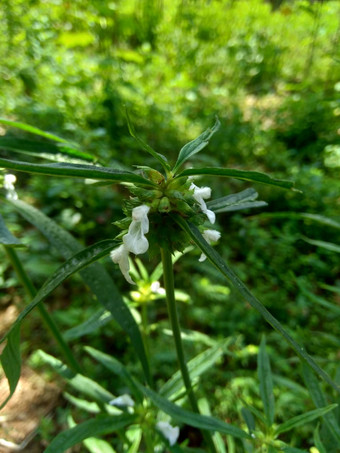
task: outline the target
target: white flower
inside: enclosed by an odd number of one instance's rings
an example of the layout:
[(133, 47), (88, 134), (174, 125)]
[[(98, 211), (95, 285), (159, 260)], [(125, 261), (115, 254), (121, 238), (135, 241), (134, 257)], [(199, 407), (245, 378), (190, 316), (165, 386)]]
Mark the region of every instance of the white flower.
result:
[(156, 424), (156, 427), (169, 442), (170, 446), (173, 446), (176, 442), (179, 436), (179, 431), (180, 433), (179, 427), (175, 427), (171, 426), (168, 422), (161, 421)]
[[(217, 242), (220, 238), (221, 237), (221, 233), (219, 232), (220, 231), (207, 229), (207, 230), (204, 231), (202, 235), (206, 241), (210, 244), (213, 242)], [(205, 261), (206, 257), (206, 256), (203, 252), (198, 260), (201, 262)]]
[(190, 190), (194, 190), (193, 196), (196, 201), (198, 202), (203, 213), (207, 215), (209, 221), (213, 224), (215, 223), (216, 216), (214, 212), (208, 209), (206, 204), (204, 200), (210, 198), (211, 194), (211, 188), (207, 187), (204, 187), (200, 188), (193, 183), (190, 186)]
[(165, 289), (161, 287), (159, 282), (158, 281), (154, 281), (151, 285), (151, 290), (153, 293), (161, 295), (165, 295)]
[(133, 407), (135, 404), (134, 400), (133, 400), (129, 394), (124, 394), (120, 396), (115, 398), (108, 403), (111, 405), (121, 407)]
[(110, 256), (113, 262), (120, 265), (119, 266), (119, 267), (123, 275), (127, 281), (131, 284), (135, 284), (131, 278), (129, 274), (129, 270), (130, 268), (128, 256), (129, 252), (125, 245), (123, 243), (122, 245), (115, 249), (111, 251)]
[(14, 184), (16, 181), (16, 176), (12, 174), (6, 174), (4, 177), (4, 187), (7, 192), (6, 194), (6, 198), (10, 200), (17, 200), (18, 198), (18, 196), (15, 190)]
[(129, 227), (127, 234), (123, 236), (123, 244), (110, 253), (111, 258), (114, 263), (119, 264), (120, 269), (125, 278), (130, 284), (134, 284), (134, 283), (129, 274), (129, 269), (130, 269), (128, 256), (129, 252), (136, 254), (143, 254), (148, 250), (149, 244), (145, 235), (149, 230), (149, 220), (147, 216), (150, 209), (151, 208), (145, 205), (135, 207), (132, 211), (132, 221)]

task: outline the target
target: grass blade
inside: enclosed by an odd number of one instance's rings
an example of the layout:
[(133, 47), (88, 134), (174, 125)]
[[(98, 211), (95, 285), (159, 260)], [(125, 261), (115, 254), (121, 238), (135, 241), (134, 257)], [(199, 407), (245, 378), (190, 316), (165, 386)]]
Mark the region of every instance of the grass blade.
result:
[(279, 187), (287, 189), (292, 189), (295, 183), (291, 181), (275, 179), (266, 174), (258, 172), (252, 171), (247, 171), (235, 169), (230, 169), (215, 167), (210, 168), (198, 168), (187, 169), (181, 172), (177, 177), (185, 177), (198, 175), (221, 176), (231, 177), (237, 179), (260, 183)]
[(150, 154), (157, 160), (158, 160), (166, 172), (170, 171), (170, 167), (167, 161), (166, 157), (152, 149), (150, 146), (137, 136), (135, 129), (131, 121), (127, 109), (126, 111), (126, 115), (129, 131), (131, 135), (141, 146), (144, 150)]
[(306, 363), (323, 379), (340, 394), (340, 389), (338, 385), (334, 383), (327, 373), (317, 365), (317, 364), (309, 354), (305, 351), (304, 347), (300, 346), (291, 336), (285, 328), (281, 324), (264, 306), (251, 292), (222, 258), (204, 239), (198, 229), (194, 225), (190, 224), (184, 219), (178, 216), (173, 216), (174, 219), (179, 225), (190, 237), (194, 242), (202, 251), (210, 261), (227, 279), (231, 281), (237, 290), (248, 303), (259, 312), (268, 323), (278, 332), (279, 332), (297, 354), (302, 361)]
[[(327, 399), (322, 391), (320, 386), (314, 375), (311, 371), (307, 366), (303, 365), (302, 367), (303, 377), (308, 390), (312, 399), (314, 403), (317, 408), (324, 408), (327, 404)], [(340, 428), (334, 413), (330, 413), (323, 416), (324, 422), (330, 433), (334, 439), (340, 447)]]
[(92, 380), (87, 377), (73, 371), (69, 368), (62, 362), (56, 358), (48, 354), (41, 350), (39, 350), (38, 353), (39, 357), (43, 362), (52, 367), (54, 371), (67, 381), (69, 385), (79, 392), (89, 397), (95, 401), (102, 403), (108, 403), (115, 397), (112, 393), (108, 391), (96, 382)]
[(337, 407), (337, 404), (334, 404), (321, 408), (316, 409), (294, 417), (278, 426), (275, 431), (275, 435), (279, 435), (284, 432), (286, 432), (299, 426), (304, 425), (312, 421), (317, 418), (322, 416), (333, 410)]
[(103, 181), (120, 182), (129, 182), (141, 185), (154, 187), (154, 184), (148, 180), (132, 172), (118, 170), (111, 168), (92, 165), (63, 163), (47, 164), (38, 164), (9, 160), (0, 158), (0, 167), (18, 171), (29, 172), (27, 173), (67, 177), (85, 178)]
[(239, 428), (212, 417), (202, 415), (188, 411), (172, 403), (150, 389), (140, 386), (140, 388), (146, 397), (150, 398), (154, 405), (166, 413), (179, 422), (201, 429), (211, 431), (216, 431), (225, 434), (229, 434), (237, 438), (249, 439), (250, 437), (246, 432)]
[(191, 157), (199, 152), (208, 144), (210, 139), (219, 128), (220, 126), (220, 122), (217, 118), (215, 123), (213, 127), (206, 130), (200, 136), (186, 144), (180, 151), (178, 158), (172, 171), (176, 173), (179, 168)]
[(13, 236), (6, 226), (2, 216), (0, 215), (0, 244), (10, 247), (11, 246), (21, 246), (23, 245), (17, 238)]
[(0, 124), (2, 124), (8, 126), (17, 128), (27, 132), (47, 138), (51, 140), (66, 144), (71, 144), (68, 140), (61, 138), (51, 133), (49, 133), (37, 128), (24, 123), (14, 121), (3, 118), (0, 118)]
[(136, 418), (134, 414), (125, 414), (123, 415), (114, 416), (106, 415), (100, 415), (92, 419), (79, 424), (72, 428), (62, 432), (55, 437), (50, 444), (44, 451), (44, 453), (61, 453), (75, 445), (90, 437), (98, 436), (108, 434), (124, 428), (134, 422)]
[(84, 161), (94, 162), (97, 159), (91, 155), (73, 148), (70, 144), (60, 143), (52, 143), (39, 141), (35, 141), (14, 137), (6, 137), (0, 137), (0, 148), (24, 154), (46, 159), (57, 161), (67, 160), (67, 162), (80, 163)]
[(21, 368), (20, 343), (20, 326), (16, 326), (13, 330), (11, 335), (8, 339), (7, 343), (0, 357), (0, 360), (9, 385), (9, 394), (7, 398), (2, 402), (0, 406), (0, 410), (5, 406), (10, 399), (14, 393), (17, 385), (20, 378)]
[(263, 336), (261, 342), (258, 357), (258, 373), (260, 385), (260, 393), (264, 408), (264, 410), (268, 424), (268, 426), (272, 426), (274, 422), (275, 411), (275, 407), (273, 389), (273, 380), (272, 376), (270, 363), (269, 358), (266, 351), (266, 345), (265, 336)]

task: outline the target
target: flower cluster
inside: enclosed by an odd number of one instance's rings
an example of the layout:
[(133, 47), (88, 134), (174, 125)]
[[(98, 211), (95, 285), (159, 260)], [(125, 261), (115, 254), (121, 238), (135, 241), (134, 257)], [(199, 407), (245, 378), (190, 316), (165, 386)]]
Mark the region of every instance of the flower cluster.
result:
[(113, 262), (119, 265), (121, 271), (125, 278), (130, 284), (135, 284), (128, 273), (130, 268), (128, 256), (130, 252), (136, 254), (136, 255), (145, 253), (148, 249), (149, 243), (145, 235), (149, 230), (149, 220), (147, 215), (150, 209), (151, 208), (145, 205), (135, 207), (132, 211), (132, 221), (129, 227), (127, 234), (123, 236), (123, 244), (112, 251), (110, 255)]
[[(153, 199), (148, 191), (138, 188), (133, 188), (133, 193), (138, 197), (133, 199), (136, 204), (141, 198), (144, 203), (133, 208), (131, 214), (132, 220), (128, 227), (128, 231), (122, 238), (122, 244), (111, 252), (110, 256), (113, 262), (119, 265), (121, 271), (125, 278), (130, 284), (134, 284), (129, 272), (130, 268), (129, 261), (129, 252), (137, 255), (145, 253), (149, 248), (149, 242), (145, 235), (149, 232), (149, 221), (148, 214), (153, 213), (157, 214), (159, 219), (172, 210), (187, 217), (189, 215), (194, 216), (203, 213), (211, 224), (215, 223), (216, 216), (214, 212), (208, 209), (205, 200), (209, 199), (211, 195), (211, 188), (207, 187), (198, 187), (193, 183), (188, 181), (178, 187), (180, 190), (174, 190), (172, 184), (170, 184), (162, 190), (153, 191), (157, 196)], [(209, 244), (216, 241), (220, 238), (220, 234), (217, 230), (207, 229), (203, 231), (203, 236)], [(203, 253), (198, 261), (204, 261), (206, 257)], [(203, 222), (202, 215), (197, 216), (201, 219), (200, 224)], [(179, 207), (183, 205), (183, 213)], [(176, 234), (178, 237), (178, 230)]]

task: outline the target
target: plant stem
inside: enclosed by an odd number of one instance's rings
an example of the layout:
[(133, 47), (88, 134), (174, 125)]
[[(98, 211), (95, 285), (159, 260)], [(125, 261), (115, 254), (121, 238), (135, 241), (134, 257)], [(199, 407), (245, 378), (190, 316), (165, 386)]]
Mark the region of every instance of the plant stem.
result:
[[(199, 410), (196, 398), (193, 389), (184, 354), (182, 342), (181, 333), (178, 315), (175, 297), (173, 267), (171, 254), (168, 249), (162, 248), (161, 252), (163, 267), (163, 274), (169, 318), (174, 338), (177, 356), (178, 361), (183, 380), (192, 409), (194, 412), (199, 413)], [(211, 452), (216, 452), (216, 450), (212, 440), (211, 434), (203, 430), (202, 434)]]
[[(68, 345), (60, 332), (55, 322), (42, 303), (38, 304), (38, 309), (45, 325), (51, 333), (72, 370), (76, 372), (81, 372), (81, 368)], [(16, 252), (13, 247), (4, 246), (6, 252), (15, 271), (27, 294), (30, 298), (34, 298), (37, 292), (33, 284), (22, 265), (22, 264)]]

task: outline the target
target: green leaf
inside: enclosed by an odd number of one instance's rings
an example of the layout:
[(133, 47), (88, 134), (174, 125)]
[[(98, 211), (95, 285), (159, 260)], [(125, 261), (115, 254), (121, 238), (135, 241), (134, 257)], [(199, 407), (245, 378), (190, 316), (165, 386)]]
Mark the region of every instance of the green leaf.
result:
[(101, 410), (100, 405), (95, 402), (86, 400), (82, 398), (75, 397), (75, 396), (70, 394), (67, 392), (63, 392), (63, 397), (69, 402), (75, 406), (83, 411), (93, 414), (97, 414), (101, 412)]
[(198, 137), (192, 141), (188, 143), (181, 149), (174, 167), (172, 171), (176, 173), (179, 168), (189, 159), (194, 155), (201, 151), (208, 144), (210, 139), (219, 128), (221, 123), (217, 117), (214, 127), (208, 129), (204, 132)]
[(48, 354), (41, 350), (37, 351), (39, 357), (42, 361), (50, 366), (77, 391), (89, 397), (98, 402), (104, 403), (108, 403), (114, 398), (113, 394), (105, 389), (96, 382), (78, 373), (76, 373), (69, 368), (62, 362), (56, 358)]
[(14, 330), (30, 312), (49, 295), (63, 282), (69, 277), (76, 272), (87, 266), (93, 262), (109, 254), (112, 249), (116, 246), (116, 242), (112, 240), (106, 240), (95, 244), (87, 248), (76, 254), (59, 267), (54, 273), (45, 283), (37, 293), (33, 300), (20, 314), (12, 325), (9, 331), (0, 341), (1, 344), (6, 338), (12, 338)]
[(50, 444), (44, 451), (44, 453), (60, 453), (90, 437), (108, 434), (124, 428), (135, 421), (136, 416), (132, 414), (126, 414), (117, 416), (104, 415), (100, 415), (92, 419), (79, 424), (76, 426), (57, 435)]
[(18, 122), (13, 121), (2, 118), (0, 118), (0, 124), (4, 124), (4, 125), (17, 128), (33, 134), (37, 135), (62, 143), (68, 144), (71, 143), (67, 140), (59, 137), (53, 134), (43, 131), (42, 130), (24, 123)]
[(278, 212), (276, 213), (261, 213), (259, 217), (266, 218), (291, 218), (301, 220), (307, 220), (319, 223), (328, 226), (338, 229), (340, 229), (340, 223), (330, 218), (323, 216), (315, 214), (306, 213), (290, 212)]
[(13, 395), (17, 385), (20, 378), (21, 368), (20, 345), (20, 327), (16, 326), (12, 331), (12, 335), (8, 338), (7, 343), (0, 357), (0, 360), (9, 385), (9, 394), (7, 398), (1, 403), (0, 410), (4, 407)]
[(324, 241), (319, 240), (315, 240), (302, 236), (301, 238), (306, 242), (312, 245), (326, 249), (333, 252), (340, 253), (340, 245)]
[(269, 185), (276, 186), (287, 189), (292, 189), (295, 183), (291, 181), (275, 179), (266, 174), (258, 172), (252, 171), (247, 171), (235, 169), (228, 169), (216, 167), (209, 168), (198, 168), (187, 169), (181, 172), (176, 178), (185, 177), (198, 175), (217, 176), (224, 176), (231, 177), (237, 179), (255, 182)]
[(8, 230), (2, 217), (0, 213), (0, 244), (7, 246), (22, 246), (22, 244), (17, 238), (13, 236), (9, 230)]
[(241, 192), (216, 199), (212, 200), (207, 203), (207, 207), (217, 213), (227, 212), (245, 209), (252, 208), (267, 206), (267, 203), (263, 201), (254, 201), (258, 198), (258, 194), (253, 188), (249, 188)]
[(319, 424), (314, 431), (314, 442), (316, 447), (319, 451), (319, 453), (327, 453), (326, 449), (321, 440), (319, 432)]
[[(145, 376), (147, 382), (150, 383), (151, 377), (147, 358), (139, 328), (135, 320), (116, 287), (110, 275), (106, 270), (104, 266), (99, 263), (95, 263), (80, 271), (81, 277), (91, 290), (97, 297), (98, 301), (108, 310), (119, 325), (129, 336), (136, 353), (142, 365)], [(51, 219), (38, 210), (19, 200), (11, 201), (11, 203), (23, 217), (41, 231), (41, 232), (65, 259), (69, 259), (74, 254), (82, 250), (82, 245), (69, 233), (62, 228)]]
[(130, 119), (127, 108), (126, 110), (126, 115), (129, 131), (131, 135), (141, 146), (144, 150), (150, 154), (156, 159), (157, 159), (165, 170), (167, 173), (170, 169), (170, 167), (167, 161), (166, 157), (152, 149), (152, 148), (141, 139), (138, 137), (136, 133), (133, 125)]
[(288, 446), (284, 446), (279, 450), (288, 453), (309, 453), (305, 450), (302, 450), (297, 448)]
[(185, 410), (162, 397), (150, 389), (145, 387), (139, 386), (144, 395), (152, 401), (154, 405), (177, 421), (200, 429), (211, 431), (216, 431), (225, 434), (229, 434), (235, 437), (240, 438), (249, 439), (250, 437), (247, 433), (239, 428), (212, 417), (202, 415)]
[(86, 178), (103, 181), (120, 182), (129, 182), (141, 185), (154, 187), (154, 184), (150, 181), (138, 175), (131, 172), (118, 170), (111, 168), (92, 165), (63, 163), (47, 164), (38, 164), (9, 160), (0, 158), (0, 168), (5, 168), (13, 170), (26, 172), (34, 174), (41, 174), (55, 176)]
[[(303, 377), (308, 390), (312, 399), (314, 403), (317, 408), (322, 408), (327, 406), (327, 400), (324, 394), (321, 389), (319, 384), (315, 376), (307, 366), (303, 365), (302, 368)], [(334, 413), (330, 413), (323, 416), (324, 422), (331, 434), (335, 441), (340, 445), (340, 428)]]
[(104, 441), (104, 440), (93, 437), (84, 440), (83, 442), (85, 446), (89, 451), (91, 453), (116, 453), (116, 452), (111, 446), (108, 442)]
[(275, 407), (273, 389), (273, 380), (272, 376), (270, 363), (269, 358), (266, 351), (266, 345), (265, 336), (263, 336), (261, 342), (259, 350), (258, 359), (258, 373), (260, 384), (260, 392), (262, 403), (263, 401), (264, 410), (268, 424), (268, 426), (272, 426), (274, 422), (275, 411)]
[(247, 426), (248, 430), (250, 434), (255, 430), (255, 420), (253, 415), (251, 411), (247, 408), (243, 407), (241, 410), (241, 413), (244, 420)]
[(337, 407), (337, 404), (334, 404), (321, 408), (316, 409), (294, 417), (283, 423), (276, 428), (275, 433), (276, 436), (302, 425), (304, 425), (310, 422), (319, 417), (320, 417), (333, 410)]
[(84, 348), (87, 353), (90, 354), (93, 358), (115, 374), (121, 377), (123, 382), (129, 387), (131, 391), (138, 400), (142, 400), (142, 394), (139, 389), (136, 385), (133, 378), (125, 367), (116, 359), (104, 353), (89, 346), (85, 346)]
[(70, 146), (63, 143), (51, 143), (34, 141), (13, 137), (6, 137), (0, 137), (0, 148), (28, 155), (36, 156), (37, 157), (57, 161), (61, 161), (66, 160), (67, 162), (80, 163), (85, 160), (92, 162), (97, 159), (91, 155), (73, 148)]
[(114, 319), (112, 315), (109, 311), (104, 308), (101, 308), (95, 312), (91, 317), (82, 323), (74, 327), (67, 330), (64, 334), (64, 338), (68, 341), (77, 339), (85, 335), (87, 335), (97, 330), (105, 325)]
[(264, 306), (250, 291), (216, 251), (206, 242), (197, 228), (197, 227), (187, 222), (182, 217), (173, 215), (172, 217), (189, 236), (207, 257), (214, 266), (229, 280), (230, 280), (238, 291), (247, 302), (260, 313), (263, 317), (276, 331), (280, 333), (297, 354), (301, 360), (305, 362), (323, 379), (338, 392), (340, 393), (340, 388), (332, 380), (326, 372), (318, 366), (311, 356), (306, 352), (304, 347), (300, 346), (291, 336), (285, 328), (281, 324)]
[[(198, 377), (215, 364), (218, 359), (223, 355), (223, 347), (226, 342), (222, 342), (211, 348), (210, 348), (196, 356), (195, 358), (189, 361), (187, 365), (191, 380), (192, 380)], [(178, 371), (161, 387), (159, 391), (160, 395), (168, 399), (174, 399), (183, 388), (184, 390), (184, 385), (182, 377), (180, 372)]]

